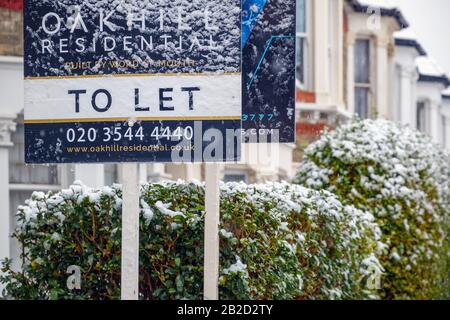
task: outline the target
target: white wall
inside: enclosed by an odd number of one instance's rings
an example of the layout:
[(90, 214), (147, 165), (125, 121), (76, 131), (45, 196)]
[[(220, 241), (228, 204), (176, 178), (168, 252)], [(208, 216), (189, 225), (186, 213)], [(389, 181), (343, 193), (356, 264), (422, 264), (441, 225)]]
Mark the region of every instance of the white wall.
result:
[(242, 144), (242, 158), (240, 162), (236, 164), (225, 164), (224, 173), (237, 173), (235, 172), (247, 173), (250, 183), (261, 183), (271, 181), (286, 180), (292, 178), (295, 173), (293, 170), (293, 153), (295, 146), (291, 144)]
[(394, 61), (396, 67), (395, 72), (400, 73), (393, 76), (395, 77), (393, 99), (392, 104), (395, 112), (394, 113), (393, 120), (402, 124), (414, 127), (416, 126), (416, 116), (417, 86), (418, 74), (416, 66), (416, 59), (419, 55), (416, 49), (412, 47), (402, 46), (396, 46)]
[(0, 116), (6, 116), (15, 118), (17, 114), (23, 110), (23, 61), (21, 58), (0, 56)]

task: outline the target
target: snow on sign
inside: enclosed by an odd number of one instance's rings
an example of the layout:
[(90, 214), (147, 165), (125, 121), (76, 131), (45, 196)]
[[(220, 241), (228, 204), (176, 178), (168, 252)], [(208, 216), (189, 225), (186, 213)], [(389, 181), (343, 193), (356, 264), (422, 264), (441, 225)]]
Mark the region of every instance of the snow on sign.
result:
[(237, 161), (240, 153), (242, 83), (241, 74), (241, 0), (25, 0), (24, 18), (25, 60), (25, 149), (26, 163), (141, 162), (149, 161), (168, 162)]
[(296, 43), (295, 39), (296, 29), (296, 0), (243, 0), (243, 36), (242, 40), (243, 54), (243, 127), (245, 131), (245, 142), (270, 142), (291, 143), (295, 142), (295, 55)]

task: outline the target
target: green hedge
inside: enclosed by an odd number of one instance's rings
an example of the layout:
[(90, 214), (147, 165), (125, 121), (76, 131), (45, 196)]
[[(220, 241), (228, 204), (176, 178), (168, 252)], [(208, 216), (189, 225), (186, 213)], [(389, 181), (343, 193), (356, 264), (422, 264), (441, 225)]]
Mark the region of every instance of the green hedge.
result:
[[(338, 299), (377, 298), (376, 291), (366, 289), (366, 282), (374, 271), (382, 272), (376, 257), (380, 232), (371, 215), (341, 204), (334, 195), (284, 183), (262, 185), (224, 184), (221, 188), (221, 246), (220, 299)], [(57, 194), (35, 193), (17, 213), (21, 224), (14, 234), (23, 247), (23, 272), (11, 271), (11, 261), (4, 262), (2, 281), (6, 286), (6, 296), (17, 299), (117, 299), (120, 295), (121, 193), (120, 185), (93, 190), (78, 184)], [(203, 240), (204, 190), (202, 185), (179, 183), (150, 184), (142, 186), (140, 230), (140, 294), (142, 299), (201, 299), (203, 282)], [(81, 267), (81, 290), (67, 290), (67, 268), (72, 265)]]
[(308, 148), (295, 181), (297, 183), (313, 189), (328, 190), (338, 195), (342, 202), (373, 213), (383, 233), (382, 241), (386, 246), (383, 255), (380, 259), (386, 272), (382, 280), (381, 298), (396, 299), (422, 299), (449, 298), (449, 224), (450, 202), (450, 157), (438, 146), (433, 144), (429, 138), (417, 131), (382, 120), (357, 121), (331, 132), (325, 132), (319, 140)]

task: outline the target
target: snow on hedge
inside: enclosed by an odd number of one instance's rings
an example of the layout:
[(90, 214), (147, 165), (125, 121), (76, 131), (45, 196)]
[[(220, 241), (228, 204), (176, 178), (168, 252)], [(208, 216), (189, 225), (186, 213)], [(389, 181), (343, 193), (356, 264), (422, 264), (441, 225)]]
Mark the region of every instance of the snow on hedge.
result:
[(440, 147), (432, 143), (429, 138), (418, 131), (383, 120), (365, 120), (343, 126), (332, 132), (325, 132), (319, 140), (308, 147), (296, 178), (295, 182), (314, 189), (325, 189), (337, 194), (344, 203), (351, 204), (360, 209), (372, 212), (383, 232), (382, 240), (387, 246), (382, 261), (386, 274), (382, 281), (384, 298), (430, 298), (448, 295), (448, 239), (450, 203), (450, 157)]
[[(221, 257), (220, 290), (222, 299), (315, 299), (376, 298), (376, 292), (367, 288), (366, 284), (374, 273), (383, 273), (382, 268), (377, 258), (378, 251), (382, 246), (379, 240), (381, 233), (372, 215), (342, 204), (331, 193), (314, 191), (286, 183), (273, 183), (261, 185), (232, 184), (221, 185)], [(84, 299), (114, 299), (120, 297), (121, 186), (94, 189), (77, 184), (56, 194), (35, 193), (17, 213), (21, 224), (14, 236), (24, 245), (24, 274), (16, 274), (6, 265), (6, 275), (2, 277), (9, 295), (14, 298), (43, 299), (71, 298)], [(178, 182), (143, 185), (141, 199), (140, 291), (142, 299), (201, 299), (203, 275), (203, 242), (204, 188), (202, 184)], [(72, 265), (80, 266), (82, 274), (82, 290), (70, 291), (66, 288), (67, 268)]]

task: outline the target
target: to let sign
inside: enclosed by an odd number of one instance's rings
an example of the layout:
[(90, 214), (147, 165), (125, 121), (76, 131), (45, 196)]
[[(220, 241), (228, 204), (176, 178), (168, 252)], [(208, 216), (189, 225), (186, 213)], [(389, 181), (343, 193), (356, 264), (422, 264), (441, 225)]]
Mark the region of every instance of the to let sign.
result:
[(85, 0), (26, 0), (24, 9), (25, 67), (25, 152), (27, 163), (131, 162), (159, 161), (166, 162), (234, 161), (239, 159), (241, 119), (241, 0), (202, 0), (184, 1), (162, 0), (97, 1)]

